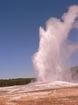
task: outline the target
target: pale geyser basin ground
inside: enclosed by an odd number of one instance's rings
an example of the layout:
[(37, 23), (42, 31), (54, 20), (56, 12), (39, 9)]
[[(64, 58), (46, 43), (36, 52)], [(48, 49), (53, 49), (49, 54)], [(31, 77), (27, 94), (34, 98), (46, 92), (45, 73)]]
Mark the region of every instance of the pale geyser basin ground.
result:
[(54, 81), (56, 82), (46, 82), (42, 83), (38, 82), (31, 83), (27, 85), (16, 86), (6, 87), (1, 87), (0, 90), (0, 105), (78, 105), (78, 85), (77, 83), (73, 83), (58, 81)]

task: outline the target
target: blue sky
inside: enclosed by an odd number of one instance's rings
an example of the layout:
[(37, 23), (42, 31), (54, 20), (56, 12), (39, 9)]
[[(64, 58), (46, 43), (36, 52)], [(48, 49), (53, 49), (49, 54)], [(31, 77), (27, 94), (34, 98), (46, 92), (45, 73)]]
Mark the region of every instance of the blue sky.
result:
[[(74, 4), (78, 4), (78, 0), (0, 0), (0, 78), (8, 78), (29, 77), (33, 77), (34, 75), (34, 71), (32, 65), (32, 56), (36, 51), (38, 47), (39, 35), (38, 31), (40, 26), (43, 26), (47, 20), (51, 17), (55, 17), (60, 18), (64, 12), (68, 9), (68, 7)], [(71, 59), (71, 65), (78, 65), (78, 51)], [(77, 39), (77, 35), (76, 35), (78, 32), (77, 30), (73, 30), (72, 32), (71, 30), (71, 35), (70, 39), (73, 41)]]

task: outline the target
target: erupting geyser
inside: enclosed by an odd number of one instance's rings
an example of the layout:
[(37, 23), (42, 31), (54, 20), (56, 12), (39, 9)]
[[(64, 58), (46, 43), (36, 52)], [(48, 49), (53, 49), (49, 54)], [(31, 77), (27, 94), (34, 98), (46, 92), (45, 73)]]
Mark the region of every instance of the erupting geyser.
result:
[(34, 54), (33, 59), (33, 64), (35, 68), (37, 75), (37, 80), (40, 81), (52, 81), (50, 82), (57, 81), (70, 81), (72, 80), (71, 76), (71, 72), (69, 70), (66, 66), (67, 62), (70, 57), (78, 48), (78, 43), (73, 44), (69, 44), (68, 41), (69, 32), (74, 28), (78, 28), (77, 26), (78, 24), (77, 25), (78, 20), (77, 22), (78, 16), (78, 5), (74, 5), (70, 7), (67, 13), (64, 13), (64, 14), (61, 19), (54, 18), (50, 18), (46, 23), (45, 29), (44, 30), (41, 26), (39, 30), (40, 37), (40, 41), (38, 51)]

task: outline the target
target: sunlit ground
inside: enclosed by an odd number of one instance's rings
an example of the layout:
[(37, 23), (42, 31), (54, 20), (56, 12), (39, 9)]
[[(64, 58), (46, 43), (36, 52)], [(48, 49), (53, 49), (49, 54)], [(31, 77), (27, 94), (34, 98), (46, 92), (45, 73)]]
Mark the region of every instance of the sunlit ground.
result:
[[(17, 86), (0, 88), (0, 105), (78, 105), (78, 86), (72, 85), (74, 86), (67, 86), (67, 85), (66, 83), (66, 87), (64, 83), (59, 87), (57, 82), (56, 81), (57, 85), (55, 88), (52, 88), (50, 87), (54, 84), (50, 85), (51, 86), (47, 88), (47, 85), (44, 84), (46, 88), (44, 89), (40, 87), (39, 88), (41, 89), (36, 90), (36, 87), (34, 90), (30, 91), (27, 90), (29, 86), (30, 87), (35, 87), (35, 83), (33, 86), (33, 84), (29, 84), (28, 87), (25, 85), (21, 86)], [(39, 86), (38, 83), (37, 86)]]

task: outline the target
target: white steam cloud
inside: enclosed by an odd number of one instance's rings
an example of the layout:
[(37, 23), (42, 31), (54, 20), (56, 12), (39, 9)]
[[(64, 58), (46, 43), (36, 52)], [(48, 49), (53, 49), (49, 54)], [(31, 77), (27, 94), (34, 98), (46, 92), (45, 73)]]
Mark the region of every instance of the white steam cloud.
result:
[(74, 28), (78, 28), (78, 20), (76, 24), (76, 21), (78, 17), (78, 5), (74, 5), (70, 7), (67, 13), (64, 13), (64, 14), (61, 19), (53, 18), (53, 17), (49, 19), (46, 23), (46, 27), (45, 29), (41, 27), (40, 27), (39, 31), (40, 37), (40, 41), (38, 51), (34, 54), (33, 59), (33, 64), (35, 68), (37, 75), (37, 80), (42, 81), (55, 81), (59, 80), (64, 81), (70, 81), (71, 79), (71, 74), (67, 68), (66, 67), (66, 63), (70, 56), (77, 50), (78, 50), (78, 43), (73, 44), (69, 44), (67, 43), (69, 34), (72, 29)]

